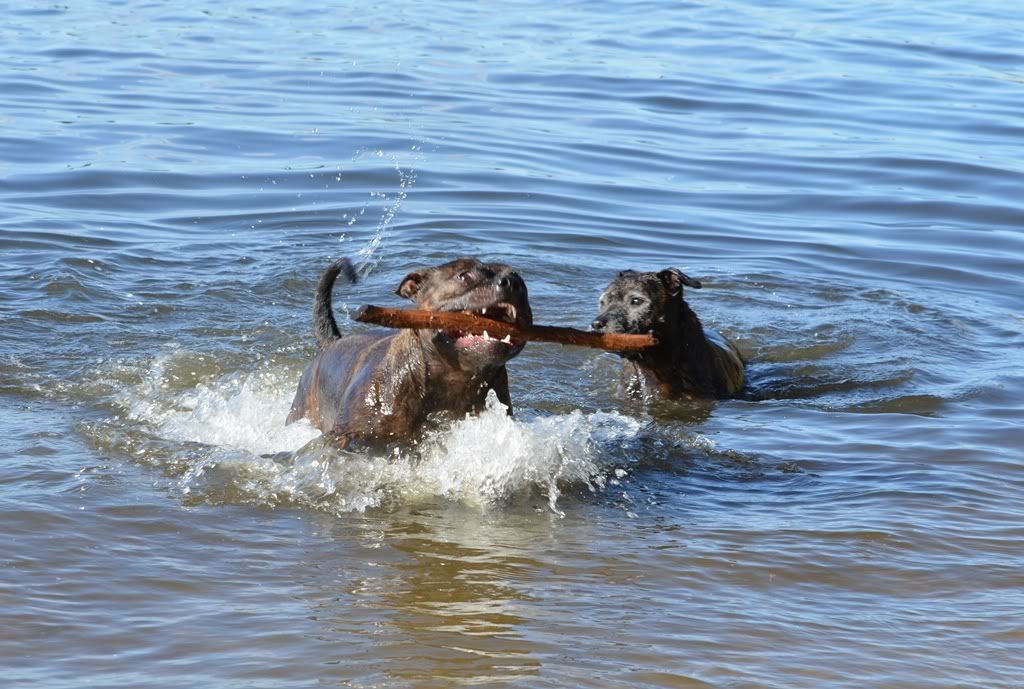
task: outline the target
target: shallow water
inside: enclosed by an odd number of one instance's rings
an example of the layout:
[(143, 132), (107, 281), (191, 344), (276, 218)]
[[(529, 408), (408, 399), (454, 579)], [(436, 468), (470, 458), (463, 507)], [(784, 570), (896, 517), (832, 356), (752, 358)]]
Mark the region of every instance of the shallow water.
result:
[[(83, 2), (65, 6), (15, 2), (0, 32), (0, 368), (1, 670), (8, 687), (310, 686), (751, 687), (1018, 687), (1024, 635), (1022, 465), (1024, 210), (1021, 17), (1014, 3), (624, 3), (520, 3), (501, 12), (467, 3), (394, 3), (344, 9), (259, 0), (242, 7)], [(385, 456), (334, 452), (308, 424), (282, 425), (300, 372), (312, 351), (309, 315), (314, 280), (330, 259), (345, 254), (364, 263), (368, 279), (338, 294), (340, 320), (361, 303), (399, 304), (392, 289), (409, 269), (468, 254), (511, 263), (525, 276), (538, 322), (584, 327), (595, 314), (597, 295), (616, 270), (678, 267), (706, 283), (687, 297), (704, 321), (734, 339), (750, 362), (748, 394), (715, 404), (635, 404), (613, 398), (619, 362), (612, 355), (532, 343), (510, 366), (515, 419), (496, 407)]]

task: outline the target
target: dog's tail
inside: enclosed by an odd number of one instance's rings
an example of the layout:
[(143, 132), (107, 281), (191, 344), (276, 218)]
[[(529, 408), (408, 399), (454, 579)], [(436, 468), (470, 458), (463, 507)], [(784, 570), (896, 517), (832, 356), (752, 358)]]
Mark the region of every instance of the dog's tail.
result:
[(323, 345), (331, 340), (340, 338), (341, 334), (333, 314), (332, 301), (332, 290), (337, 277), (342, 274), (347, 282), (356, 284), (358, 277), (350, 261), (345, 257), (334, 262), (325, 270), (320, 279), (315, 293), (313, 311), (313, 331), (319, 345)]

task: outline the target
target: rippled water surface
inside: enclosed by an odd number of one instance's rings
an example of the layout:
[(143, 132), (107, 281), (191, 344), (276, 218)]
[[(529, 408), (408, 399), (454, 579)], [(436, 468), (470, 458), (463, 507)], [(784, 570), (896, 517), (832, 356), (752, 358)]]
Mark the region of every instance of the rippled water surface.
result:
[[(0, 669), (7, 687), (781, 687), (1020, 687), (1024, 628), (1024, 354), (1024, 162), (1024, 16), (1013, 2), (755, 3), (390, 3), (346, 6), (256, 0), (250, 3), (13, 3), (0, 27), (0, 563)], [(616, 270), (679, 267), (706, 284), (687, 298), (705, 322), (734, 339), (750, 362), (745, 396), (713, 404), (628, 404), (613, 397), (619, 362), (613, 355), (533, 343), (509, 366), (516, 417), (495, 406), (388, 454), (340, 453), (307, 424), (283, 425), (300, 371), (314, 350), (309, 311), (318, 271), (342, 254), (364, 263), (367, 280), (337, 295), (343, 331), (362, 329), (347, 316), (359, 303), (400, 304), (392, 291), (408, 270), (468, 254), (512, 263), (526, 279), (538, 322), (585, 327), (595, 315), (597, 296)]]

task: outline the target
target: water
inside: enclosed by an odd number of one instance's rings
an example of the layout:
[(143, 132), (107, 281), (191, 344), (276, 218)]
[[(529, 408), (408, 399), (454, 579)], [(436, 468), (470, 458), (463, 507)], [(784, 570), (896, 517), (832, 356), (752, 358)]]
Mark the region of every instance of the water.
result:
[[(501, 10), (465, 2), (337, 7), (260, 0), (246, 5), (15, 2), (0, 29), (0, 456), (0, 666), (6, 687), (446, 687), (456, 685), (551, 687), (1019, 687), (1024, 635), (1022, 465), (1024, 210), (1021, 154), (1022, 17), (1014, 2), (836, 3), (517, 3)], [(584, 327), (595, 314), (597, 295), (616, 270), (678, 267), (706, 283), (689, 301), (704, 320), (733, 338), (751, 362), (748, 396), (715, 404), (645, 406), (614, 400), (614, 356), (532, 343), (510, 367), (515, 420), (496, 407), (385, 456), (336, 453), (308, 425), (282, 426), (299, 372), (311, 353), (310, 298), (319, 270), (342, 254), (363, 262), (366, 281), (338, 295), (342, 326), (359, 303), (398, 304), (391, 292), (407, 270), (466, 254), (513, 263), (528, 281), (537, 322)]]

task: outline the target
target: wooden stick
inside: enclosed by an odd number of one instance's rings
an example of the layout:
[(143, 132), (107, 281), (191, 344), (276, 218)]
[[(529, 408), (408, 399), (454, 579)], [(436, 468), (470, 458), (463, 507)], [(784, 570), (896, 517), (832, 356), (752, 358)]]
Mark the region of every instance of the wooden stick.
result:
[(614, 352), (637, 351), (653, 346), (658, 342), (652, 334), (597, 333), (566, 327), (532, 325), (520, 326), (467, 313), (412, 310), (364, 305), (353, 316), (354, 320), (392, 328), (414, 329), (453, 330), (481, 334), (486, 330), (489, 335), (498, 339), (510, 336), (515, 339), (539, 341), (595, 348)]

